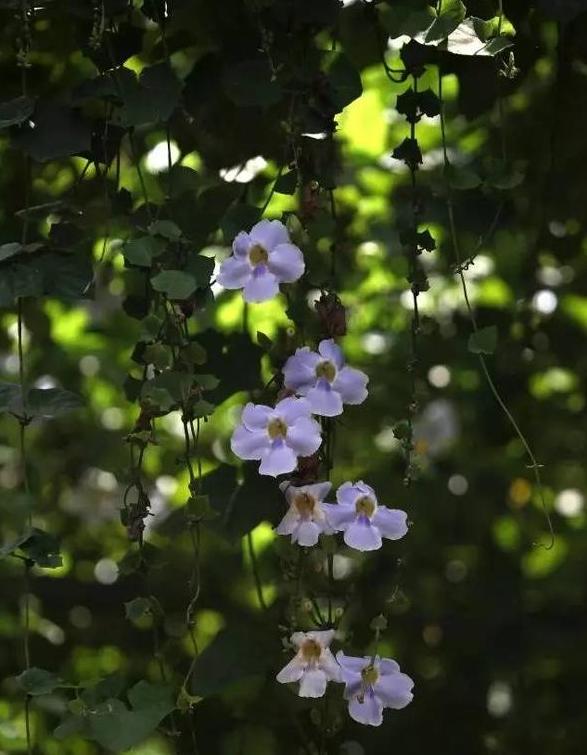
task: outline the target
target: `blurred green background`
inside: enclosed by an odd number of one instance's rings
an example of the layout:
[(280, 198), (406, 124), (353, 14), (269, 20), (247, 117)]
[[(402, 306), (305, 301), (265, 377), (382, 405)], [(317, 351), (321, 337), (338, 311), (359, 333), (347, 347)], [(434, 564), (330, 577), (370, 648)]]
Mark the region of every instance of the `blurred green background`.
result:
[[(423, 226), (431, 231), (438, 248), (422, 257), (431, 288), (420, 297), (423, 318), (416, 381), (417, 480), (404, 487), (405, 460), (393, 430), (410, 401), (410, 297), (397, 225), (410, 211), (409, 172), (390, 154), (410, 130), (394, 104), (409, 82), (393, 84), (385, 74), (368, 4), (259, 2), (71, 3), (46, 1), (29, 12), (28, 93), (68, 110), (39, 119), (43, 132), (34, 142), (24, 120), (0, 131), (0, 244), (21, 239), (22, 221), (15, 213), (27, 206), (48, 205), (29, 215), (29, 240), (52, 241), (75, 256), (78, 274), (91, 258), (86, 297), (28, 295), (22, 301), (27, 379), (38, 388), (60, 387), (83, 396), (84, 408), (26, 428), (35, 524), (61, 539), (62, 567), (33, 569), (31, 592), (31, 662), (75, 686), (119, 673), (121, 690), (141, 679), (161, 681), (152, 638), (160, 645), (165, 676), (176, 692), (193, 656), (184, 621), (193, 569), (192, 544), (182, 511), (187, 495), (182, 424), (176, 411), (156, 422), (156, 445), (148, 445), (143, 468), (153, 516), (146, 521), (150, 568), (145, 576), (129, 567), (132, 545), (118, 515), (129, 474), (127, 441), (138, 412), (123, 390), (128, 375), (138, 379), (142, 368), (131, 360), (142, 327), (127, 300), (140, 287), (141, 273), (124, 266), (121, 243), (144, 224), (144, 199), (170, 210), (193, 249), (222, 260), (247, 214), (233, 209), (267, 205), (267, 217), (302, 209), (295, 194), (269, 193), (284, 159), (284, 102), (248, 103), (240, 80), (232, 100), (225, 86), (229, 68), (257, 53), (267, 28), (285, 71), (301, 36), (328, 50), (333, 39), (360, 75), (364, 91), (337, 116), (336, 144), (298, 135), (302, 151), (321, 186), (332, 168), (338, 223), (326, 223), (328, 202), (317, 189), (318, 210), (301, 242), (310, 272), (294, 297), (248, 307), (245, 320), (240, 292), (204, 294), (188, 320), (221, 384), (199, 442), (205, 491), (223, 515), (201, 525), (201, 593), (196, 608), (195, 633), (202, 660), (194, 675), (196, 751), (179, 714), (132, 750), (143, 755), (196, 752), (215, 755), (317, 752), (323, 710), (272, 681), (287, 656), (278, 646), (288, 631), (292, 549), (275, 539), (271, 528), (284, 512), (275, 484), (248, 472), (239, 488), (228, 439), (249, 390), (258, 402), (272, 397), (261, 389), (291, 349), (325, 279), (333, 233), (337, 241), (337, 290), (348, 312), (348, 334), (341, 340), (349, 362), (370, 374), (370, 395), (364, 406), (348, 408), (337, 427), (333, 483), (363, 478), (377, 489), (381, 502), (409, 511), (410, 535), (367, 558), (340, 547), (335, 556), (335, 581), (345, 648), (361, 654), (372, 648), (371, 620), (383, 611), (389, 620), (380, 649), (415, 679), (415, 701), (404, 711), (387, 713), (383, 727), (369, 731), (347, 719), (338, 690), (331, 690), (327, 752), (350, 755), (424, 752), (574, 755), (587, 747), (585, 460), (586, 456), (587, 188), (587, 9), (584, 2), (504, 2), (504, 21), (516, 44), (495, 58), (421, 48), (426, 70), (419, 87), (437, 89), (439, 64), (443, 70), (449, 159), (470, 177), (466, 188), (452, 192), (462, 256), (477, 255), (464, 274), (480, 326), (497, 325), (499, 344), (488, 366), (540, 462), (557, 541), (547, 550), (548, 532), (524, 449), (492, 396), (467, 345), (470, 330), (449, 233), (439, 116), (421, 119), (416, 131), (425, 158), (419, 174)], [(23, 569), (18, 559), (0, 561), (0, 753), (25, 752), (23, 698), (14, 679), (22, 670)], [(83, 84), (114, 64), (100, 58), (109, 49), (117, 64), (136, 72), (167, 57), (184, 88), (171, 116), (130, 119), (131, 140), (119, 103), (83, 91)], [(17, 423), (8, 411), (0, 417), (0, 530), (5, 544), (24, 530), (27, 500), (21, 494)], [(52, 735), (79, 690), (58, 689), (31, 702), (37, 753), (88, 755), (108, 750), (81, 733), (59, 740)], [(3, 103), (22, 94), (17, 55), (26, 45), (21, 3), (0, 1), (0, 75)], [(1, 281), (0, 371), (4, 382), (18, 381), (16, 309)], [(125, 617), (125, 605), (140, 595), (156, 595), (164, 618)], [(324, 587), (324, 554), (319, 549), (307, 557), (318, 594)], [(495, 18), (498, 4), (482, 0), (467, 3), (468, 16)], [(112, 138), (112, 162), (95, 162), (97, 133)], [(399, 52), (407, 38), (394, 34), (386, 58), (392, 68), (402, 68)], [(502, 182), (486, 179), (504, 149), (509, 174)], [(260, 609), (252, 566), (249, 533), (268, 610)], [(383, 11), (400, 13), (407, 3), (384, 3), (375, 25), (387, 37)], [(93, 118), (92, 147), (77, 120)], [(14, 274), (0, 261), (0, 278)], [(175, 165), (169, 189), (168, 156)]]

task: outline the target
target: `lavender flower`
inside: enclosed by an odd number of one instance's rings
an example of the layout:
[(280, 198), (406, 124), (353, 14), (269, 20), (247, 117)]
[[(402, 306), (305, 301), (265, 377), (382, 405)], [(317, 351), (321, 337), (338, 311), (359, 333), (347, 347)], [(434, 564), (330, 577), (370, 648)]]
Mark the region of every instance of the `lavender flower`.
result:
[(276, 680), (281, 683), (300, 682), (298, 693), (300, 697), (318, 698), (324, 695), (328, 681), (341, 682), (340, 669), (329, 648), (335, 634), (334, 630), (321, 631), (295, 632), (290, 638), (297, 651), (294, 657), (277, 675)]
[(307, 347), (299, 348), (287, 361), (283, 369), (285, 386), (308, 399), (314, 414), (329, 417), (340, 415), (343, 410), (343, 404), (360, 404), (366, 399), (368, 378), (366, 374), (357, 369), (345, 366), (342, 350), (331, 338), (319, 343), (318, 353), (312, 351)]
[(241, 424), (235, 429), (231, 441), (231, 448), (238, 457), (245, 460), (260, 460), (259, 474), (274, 476), (291, 472), (295, 469), (298, 456), (309, 456), (317, 451), (321, 443), (320, 426), (311, 416), (310, 404), (304, 399), (289, 397), (279, 402), (274, 409), (268, 406), (249, 403), (244, 408), (241, 419)]
[(249, 233), (242, 231), (235, 237), (232, 247), (233, 254), (222, 263), (218, 276), (218, 282), (226, 289), (244, 289), (244, 298), (246, 302), (259, 302), (268, 300), (277, 295), (280, 283), (294, 282), (300, 278), (305, 268), (303, 256), (299, 248), (291, 243), (286, 227), (278, 220), (260, 220)]
[(320, 533), (332, 534), (333, 532), (329, 525), (322, 505), (331, 488), (331, 482), (325, 482), (297, 487), (286, 481), (280, 485), (289, 505), (289, 510), (276, 528), (276, 532), (281, 535), (291, 535), (291, 541), (305, 547), (316, 546)]
[(344, 541), (348, 546), (361, 551), (370, 551), (379, 549), (382, 545), (382, 537), (393, 540), (400, 539), (408, 532), (406, 512), (379, 505), (374, 490), (362, 481), (354, 483), (346, 482), (337, 489), (337, 504), (323, 504), (329, 524), (336, 531), (344, 531)]
[(412, 688), (415, 682), (407, 675), (400, 672), (400, 667), (394, 660), (366, 657), (350, 657), (339, 651), (335, 657), (340, 666), (342, 679), (346, 685), (344, 695), (349, 702), (349, 714), (357, 722), (373, 726), (381, 726), (383, 708), (403, 709), (413, 700)]

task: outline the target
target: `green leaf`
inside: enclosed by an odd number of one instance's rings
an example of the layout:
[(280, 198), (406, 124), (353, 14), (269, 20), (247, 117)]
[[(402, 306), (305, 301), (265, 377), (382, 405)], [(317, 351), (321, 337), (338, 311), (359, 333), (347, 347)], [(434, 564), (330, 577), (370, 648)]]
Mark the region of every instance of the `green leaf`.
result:
[(37, 667), (33, 667), (22, 672), (16, 679), (19, 685), (23, 691), (32, 696), (37, 696), (49, 694), (62, 685), (61, 680), (53, 673)]
[[(262, 627), (256, 626), (253, 634), (250, 627), (241, 624), (232, 626), (222, 631), (204, 651), (195, 660), (189, 688), (190, 694), (200, 697), (206, 697), (221, 693), (237, 683), (255, 676), (261, 676), (273, 665), (272, 653), (276, 651), (274, 644)], [(251, 641), (251, 636), (255, 636), (255, 642)]]
[(205, 256), (201, 254), (192, 253), (187, 259), (185, 269), (195, 279), (198, 288), (205, 288), (209, 285), (215, 266), (214, 258)]
[(164, 248), (158, 239), (149, 236), (143, 236), (127, 241), (122, 248), (122, 254), (129, 263), (137, 266), (150, 267), (154, 258), (161, 254)]
[(34, 110), (35, 102), (32, 98), (25, 96), (21, 96), (9, 101), (0, 103), (0, 130), (13, 125), (21, 124), (31, 116)]
[(434, 11), (425, 0), (404, 0), (390, 7), (383, 5), (380, 11), (383, 25), (393, 39), (405, 35), (413, 38), (425, 32), (431, 25), (435, 19)]
[(221, 221), (220, 226), (226, 243), (231, 243), (237, 234), (243, 230), (249, 230), (260, 218), (260, 208), (242, 203), (239, 203), (228, 208)]
[(498, 333), (496, 325), (492, 325), (479, 329), (470, 335), (468, 343), (468, 349), (471, 353), (478, 354), (492, 354), (496, 351)]
[(151, 279), (151, 284), (155, 290), (165, 294), (169, 299), (176, 300), (183, 300), (187, 299), (193, 294), (197, 287), (197, 282), (192, 275), (180, 270), (164, 270)]
[(133, 70), (123, 67), (116, 69), (110, 74), (112, 85), (108, 90), (107, 94), (114, 94), (122, 103), (122, 109), (120, 113), (121, 122), (127, 126), (136, 126), (148, 123), (162, 122), (168, 120), (179, 103), (182, 89), (182, 85), (167, 62), (163, 62), (144, 68), (138, 80)]
[(268, 107), (280, 101), (283, 96), (282, 88), (274, 78), (267, 60), (263, 58), (257, 60), (243, 61), (233, 65), (224, 72), (223, 79), (223, 87), (229, 99), (235, 104), (242, 107), (251, 106)]
[(488, 185), (499, 190), (509, 190), (517, 187), (524, 181), (525, 175), (521, 165), (517, 164), (512, 164), (500, 160), (496, 160), (491, 163), (485, 180)]
[(291, 170), (279, 176), (275, 183), (274, 191), (278, 193), (288, 195), (292, 195), (296, 192), (298, 177), (297, 171)]
[(416, 139), (406, 138), (399, 146), (395, 148), (392, 154), (393, 158), (403, 161), (412, 169), (417, 169), (418, 165), (422, 164), (423, 160), (420, 148)]
[(91, 150), (91, 129), (88, 123), (84, 122), (76, 111), (53, 102), (43, 102), (38, 104), (35, 113), (35, 125), (23, 127), (20, 133), (13, 138), (15, 144), (38, 162), (45, 162), (83, 153)]
[(469, 190), (478, 187), (482, 182), (480, 177), (473, 169), (466, 167), (458, 167), (453, 165), (449, 165), (445, 174), (449, 184), (453, 188), (459, 190)]
[(124, 751), (139, 744), (154, 732), (160, 723), (175, 707), (171, 689), (163, 685), (141, 681), (128, 692), (128, 698), (132, 707), (131, 711), (122, 701), (112, 698), (87, 713), (91, 736), (102, 746), (114, 752)]
[(49, 418), (58, 416), (83, 407), (84, 403), (81, 397), (69, 391), (57, 388), (43, 389), (38, 389), (34, 388), (29, 391), (27, 398), (27, 412), (32, 415)]
[(43, 252), (24, 256), (20, 254), (2, 264), (0, 279), (0, 307), (12, 308), (18, 297), (32, 297), (39, 298), (45, 296), (69, 300), (83, 297), (89, 288), (93, 274), (91, 261), (88, 255), (66, 254), (51, 252)]
[(151, 607), (151, 602), (148, 598), (138, 597), (125, 603), (125, 614), (126, 618), (132, 621), (137, 621), (146, 616), (152, 614)]
[(333, 55), (327, 67), (327, 74), (331, 89), (330, 96), (333, 103), (339, 112), (341, 111), (352, 102), (360, 97), (362, 93), (362, 83), (360, 75), (358, 71), (345, 54), (338, 53)]
[(38, 528), (34, 528), (24, 533), (14, 541), (0, 548), (0, 558), (15, 554), (20, 551), (24, 557), (32, 561), (40, 567), (47, 568), (56, 568), (62, 566), (62, 560), (59, 550), (59, 540), (54, 536)]
[(158, 220), (151, 223), (148, 228), (150, 234), (154, 236), (161, 236), (172, 241), (176, 241), (180, 239), (182, 235), (181, 229), (173, 221), (164, 219), (162, 220)]
[(21, 392), (20, 385), (16, 383), (10, 383), (0, 382), (0, 413), (9, 411), (11, 412), (20, 410), (22, 406), (20, 398), (21, 396)]
[(24, 249), (23, 245), (18, 242), (10, 242), (0, 246), (0, 263), (16, 255)]
[(444, 0), (442, 5), (441, 12), (434, 21), (428, 30), (425, 36), (425, 42), (429, 44), (446, 39), (459, 25), (466, 18), (466, 10), (465, 6), (461, 0)]
[(188, 516), (198, 521), (209, 521), (219, 516), (218, 512), (211, 507), (209, 495), (197, 495), (190, 498), (187, 503), (187, 508)]

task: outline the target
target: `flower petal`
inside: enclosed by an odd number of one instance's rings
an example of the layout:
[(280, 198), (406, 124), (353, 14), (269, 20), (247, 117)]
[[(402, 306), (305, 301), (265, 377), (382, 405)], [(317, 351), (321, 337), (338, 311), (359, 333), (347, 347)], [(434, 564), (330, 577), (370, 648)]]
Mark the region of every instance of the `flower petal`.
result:
[(382, 544), (381, 536), (378, 529), (372, 525), (370, 521), (365, 517), (359, 517), (351, 524), (346, 528), (343, 538), (345, 543), (350, 547), (360, 551), (372, 551), (381, 548)]
[(260, 302), (269, 300), (275, 297), (279, 291), (279, 285), (276, 277), (263, 266), (259, 266), (254, 269), (252, 274), (244, 285), (244, 298), (246, 302)]
[(247, 258), (247, 265), (248, 263), (248, 253), (250, 248), (253, 243), (248, 233), (244, 231), (240, 231), (234, 239), (232, 246), (233, 254), (237, 257), (243, 257)]
[(301, 520), (292, 534), (292, 542), (297, 542), (300, 546), (307, 547), (311, 547), (317, 544), (321, 530), (318, 524), (310, 520)]
[(413, 680), (407, 675), (402, 673), (397, 672), (392, 674), (380, 676), (374, 687), (375, 692), (385, 706), (395, 709), (401, 709), (405, 707), (412, 701), (413, 697), (412, 691), (414, 684)]
[(356, 487), (355, 483), (349, 482), (344, 482), (337, 490), (336, 497), (339, 504), (354, 507), (357, 499), (361, 496), (361, 491)]
[(337, 374), (332, 385), (333, 389), (341, 394), (343, 402), (350, 405), (357, 405), (363, 403), (367, 397), (368, 393), (367, 388), (368, 380), (368, 376), (360, 370), (350, 367), (344, 366)]
[(244, 408), (241, 417), (241, 422), (247, 429), (252, 431), (257, 430), (265, 430), (269, 421), (271, 415), (273, 411), (272, 408), (261, 404), (256, 405), (249, 401)]
[(379, 529), (383, 537), (388, 539), (395, 540), (402, 538), (408, 532), (407, 519), (407, 515), (405, 511), (394, 509), (390, 509), (384, 506), (379, 506), (372, 518), (372, 524)]
[(307, 493), (313, 497), (318, 501), (323, 501), (329, 493), (332, 487), (331, 483), (326, 481), (298, 487), (297, 491)]
[(386, 675), (401, 671), (400, 670), (400, 666), (395, 660), (391, 659), (381, 659), (379, 665), (379, 673), (382, 675)]
[(359, 723), (373, 726), (377, 726), (381, 725), (383, 719), (382, 715), (383, 705), (376, 695), (371, 692), (367, 692), (363, 697), (358, 696), (351, 699), (349, 703), (349, 713), (352, 718)]
[(341, 504), (335, 504), (323, 503), (322, 508), (325, 512), (328, 523), (335, 531), (343, 531), (356, 519), (356, 512), (354, 506), (348, 506)]
[(252, 275), (252, 270), (250, 265), (246, 259), (244, 260), (235, 256), (231, 256), (222, 262), (217, 278), (217, 282), (225, 288), (230, 290), (243, 288)]
[(341, 670), (332, 653), (327, 647), (323, 652), (319, 662), (319, 666), (325, 673), (329, 681), (335, 681), (340, 682), (342, 681)]
[(303, 675), (300, 681), (299, 694), (300, 697), (314, 698), (318, 698), (323, 696), (326, 690), (327, 682), (326, 674), (321, 669), (308, 669)]
[(299, 681), (304, 673), (304, 666), (296, 656), (276, 675), (276, 680), (281, 683), (287, 683)]
[(326, 339), (321, 341), (318, 347), (319, 354), (325, 359), (332, 362), (338, 370), (342, 369), (344, 365), (344, 358), (342, 350), (335, 342), (333, 339)]
[(269, 269), (281, 282), (290, 283), (299, 279), (304, 274), (305, 266), (303, 255), (300, 249), (295, 245), (288, 243), (279, 243), (269, 254), (268, 265)]
[(328, 630), (314, 630), (308, 631), (305, 635), (307, 639), (311, 639), (316, 641), (321, 647), (326, 648), (330, 645), (333, 640), (335, 636), (335, 630), (330, 629)]
[(294, 424), (299, 418), (309, 418), (311, 414), (311, 407), (305, 398), (288, 397), (277, 403), (274, 410), (274, 415), (282, 419), (289, 426)]
[(295, 508), (290, 507), (280, 522), (275, 528), (275, 532), (280, 535), (291, 535), (297, 527), (299, 522), (300, 517), (299, 514)]
[(259, 460), (270, 449), (270, 440), (266, 432), (262, 431), (248, 431), (244, 425), (239, 425), (235, 430), (231, 438), (231, 448), (235, 455), (244, 460)]
[(343, 670), (355, 674), (360, 674), (365, 667), (369, 665), (370, 661), (370, 657), (357, 657), (345, 655), (341, 649), (336, 655), (336, 659)]
[(275, 477), (281, 474), (289, 473), (295, 469), (297, 463), (297, 459), (295, 454), (282, 440), (273, 442), (269, 449), (264, 452), (259, 469), (259, 474), (271, 476)]
[(343, 403), (340, 394), (334, 390), (326, 380), (320, 379), (316, 382), (316, 386), (312, 388), (306, 393), (306, 397), (310, 404), (313, 413), (320, 416), (332, 417), (342, 414), (343, 408)]
[(249, 235), (253, 242), (262, 245), (267, 252), (271, 252), (275, 247), (281, 244), (286, 244), (290, 241), (288, 232), (284, 224), (277, 220), (270, 220), (264, 219), (254, 225)]
[(288, 358), (283, 368), (284, 382), (286, 387), (297, 392), (305, 392), (315, 384), (316, 380), (316, 375), (315, 371), (316, 367), (320, 361), (320, 357), (316, 353), (311, 351), (307, 346), (296, 350), (295, 354)]
[(286, 439), (287, 445), (291, 447), (297, 456), (310, 456), (317, 451), (320, 446), (322, 441), (319, 424), (313, 419), (306, 417), (302, 417), (289, 427)]

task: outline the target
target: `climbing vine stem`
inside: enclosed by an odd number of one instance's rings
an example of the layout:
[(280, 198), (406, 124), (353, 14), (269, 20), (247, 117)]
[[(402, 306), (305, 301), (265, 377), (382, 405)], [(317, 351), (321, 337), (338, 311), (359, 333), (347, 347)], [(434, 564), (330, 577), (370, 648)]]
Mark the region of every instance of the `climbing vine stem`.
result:
[[(450, 164), (448, 156), (445, 115), (442, 83), (443, 79), (441, 67), (438, 69), (438, 95), (440, 106), (440, 120), (445, 182), (445, 189), (450, 238), (465, 303), (473, 334), (479, 331), (477, 320), (470, 298), (466, 280), (462, 266), (462, 258), (456, 224), (454, 204), (448, 174)], [(547, 524), (549, 532), (549, 539), (547, 543), (539, 542), (534, 544), (549, 550), (554, 546), (555, 539), (553, 526), (546, 504), (540, 470), (542, 466), (538, 462), (528, 441), (515, 418), (502, 397), (490, 372), (484, 354), (478, 354), (479, 364), (488, 386), (495, 400), (508, 420), (524, 448), (529, 461), (528, 468), (532, 470), (536, 486), (536, 490)]]

